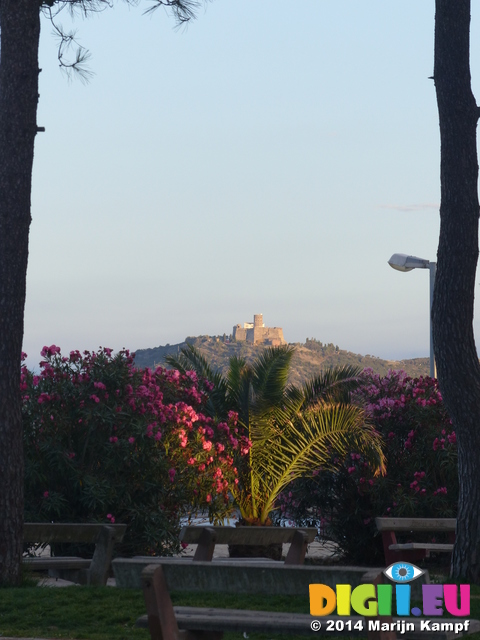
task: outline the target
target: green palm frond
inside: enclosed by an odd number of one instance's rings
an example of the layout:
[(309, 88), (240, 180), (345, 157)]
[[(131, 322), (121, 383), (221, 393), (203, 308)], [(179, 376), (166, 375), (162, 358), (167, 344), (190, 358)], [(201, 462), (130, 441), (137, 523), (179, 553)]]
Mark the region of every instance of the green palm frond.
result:
[(192, 368), (191, 364), (182, 352), (177, 356), (173, 355), (169, 355), (165, 356), (165, 363), (173, 369), (180, 371), (180, 373), (185, 374), (187, 370), (191, 370)]
[(385, 462), (382, 446), (382, 439), (372, 426), (365, 422), (364, 410), (351, 405), (322, 405), (321, 410), (313, 411), (294, 422), (289, 422), (277, 437), (261, 445), (254, 441), (251, 452), (251, 471), (259, 480), (259, 494), (265, 496), (259, 516), (263, 521), (274, 508), (278, 496), (292, 480), (310, 474), (319, 467), (325, 470), (335, 468), (332, 458), (332, 453), (342, 460), (347, 453), (353, 451), (361, 453), (374, 469), (383, 474), (385, 468)]
[(232, 356), (229, 361), (229, 370), (227, 376), (228, 396), (231, 404), (238, 413), (240, 422), (248, 431), (249, 427), (250, 407), (252, 399), (251, 383), (252, 373), (252, 369), (242, 357)]
[(182, 348), (178, 357), (171, 355), (166, 356), (165, 361), (171, 366), (177, 369), (183, 373), (187, 370), (194, 370), (199, 377), (205, 378), (213, 381), (215, 374), (206, 358), (202, 355), (198, 349), (192, 345), (187, 343), (186, 347)]
[(207, 359), (191, 344), (187, 344), (187, 347), (182, 348), (179, 356), (168, 355), (165, 359), (167, 364), (185, 374), (186, 371), (192, 370), (196, 372), (198, 377), (209, 380), (214, 386), (209, 395), (206, 407), (206, 412), (212, 417), (218, 419), (224, 419), (228, 412), (232, 407), (228, 397), (228, 384), (226, 379), (219, 371), (213, 371)]
[(356, 389), (362, 384), (360, 376), (362, 369), (359, 367), (351, 365), (333, 367), (322, 372), (317, 376), (309, 380), (303, 385), (301, 390), (304, 398), (304, 407), (311, 405), (319, 401), (348, 402), (350, 393)]
[(265, 410), (272, 406), (283, 402), (287, 385), (291, 361), (293, 355), (294, 349), (288, 345), (277, 347), (272, 347), (265, 350), (255, 361), (253, 365), (253, 373), (252, 384), (255, 395), (256, 409), (259, 413)]

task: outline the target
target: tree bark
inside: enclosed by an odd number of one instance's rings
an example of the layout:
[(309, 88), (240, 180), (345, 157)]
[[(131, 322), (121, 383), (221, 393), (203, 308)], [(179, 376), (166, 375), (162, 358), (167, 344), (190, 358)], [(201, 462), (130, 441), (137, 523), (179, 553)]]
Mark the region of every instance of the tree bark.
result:
[(24, 472), (20, 389), (20, 370), (28, 252), (28, 238), (30, 222), (31, 186), (34, 142), (37, 129), (36, 116), (38, 97), (38, 50), (40, 27), (39, 0), (0, 0), (0, 488), (0, 583), (17, 584), (21, 581), (21, 560), (23, 541), (23, 494)]
[(453, 578), (464, 578), (472, 582), (480, 582), (480, 466), (478, 458), (480, 450), (480, 367), (473, 334), (473, 311), (475, 278), (478, 255), (478, 165), (476, 143), (476, 130), (479, 111), (471, 89), (469, 58), (470, 0), (436, 0), (434, 77), (439, 114), (441, 146), (441, 196), (440, 215), (441, 221), (436, 281), (432, 313), (434, 346), (440, 389), (456, 431), (459, 457), (459, 497), (456, 540), (451, 569)]

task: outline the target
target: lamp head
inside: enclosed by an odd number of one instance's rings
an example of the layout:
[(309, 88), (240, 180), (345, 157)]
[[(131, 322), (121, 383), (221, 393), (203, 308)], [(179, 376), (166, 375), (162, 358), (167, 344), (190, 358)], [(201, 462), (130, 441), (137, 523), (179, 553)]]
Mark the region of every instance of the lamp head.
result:
[(388, 264), (393, 268), (400, 271), (407, 272), (412, 270), (416, 268), (429, 268), (430, 263), (428, 260), (405, 254), (395, 254), (389, 259)]

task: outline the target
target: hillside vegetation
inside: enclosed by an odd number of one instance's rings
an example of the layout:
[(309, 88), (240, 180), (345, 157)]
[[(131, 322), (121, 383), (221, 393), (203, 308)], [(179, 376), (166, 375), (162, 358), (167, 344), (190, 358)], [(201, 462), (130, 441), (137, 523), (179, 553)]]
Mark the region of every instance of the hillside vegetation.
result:
[[(305, 343), (294, 343), (295, 352), (292, 362), (290, 382), (297, 385), (316, 375), (321, 371), (333, 366), (342, 365), (356, 365), (364, 368), (371, 367), (377, 374), (384, 375), (391, 369), (403, 370), (412, 377), (425, 376), (429, 373), (429, 358), (418, 358), (400, 361), (384, 360), (371, 355), (362, 355), (343, 350), (332, 344), (324, 344), (314, 339), (307, 339)], [(161, 346), (149, 349), (141, 349), (136, 352), (135, 359), (135, 365), (141, 368), (148, 367), (165, 366), (165, 356), (170, 355), (176, 355), (187, 343), (192, 344), (208, 359), (212, 366), (225, 374), (227, 370), (230, 356), (236, 355), (251, 361), (268, 347), (244, 342), (229, 342), (225, 336), (199, 336), (186, 338), (185, 342), (178, 344)]]

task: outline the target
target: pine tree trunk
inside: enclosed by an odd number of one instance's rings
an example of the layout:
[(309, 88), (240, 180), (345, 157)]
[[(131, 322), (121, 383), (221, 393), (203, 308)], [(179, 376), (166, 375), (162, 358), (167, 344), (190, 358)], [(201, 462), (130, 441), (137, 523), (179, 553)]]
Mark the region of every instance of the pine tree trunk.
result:
[(24, 472), (20, 388), (20, 369), (27, 268), (31, 186), (34, 141), (36, 133), (36, 114), (38, 98), (38, 49), (40, 24), (38, 0), (0, 0), (0, 265), (0, 541), (0, 583), (18, 584), (21, 578), (21, 568), (23, 517), (23, 494)]
[(465, 578), (473, 582), (480, 581), (480, 466), (478, 458), (480, 450), (480, 368), (473, 333), (473, 310), (475, 279), (478, 254), (478, 165), (476, 143), (476, 130), (479, 111), (471, 89), (469, 59), (470, 0), (436, 0), (434, 77), (440, 120), (441, 154), (441, 222), (436, 282), (432, 315), (435, 353), (440, 388), (456, 431), (459, 456), (459, 482), (460, 488), (456, 542), (452, 559), (452, 574), (454, 578)]

